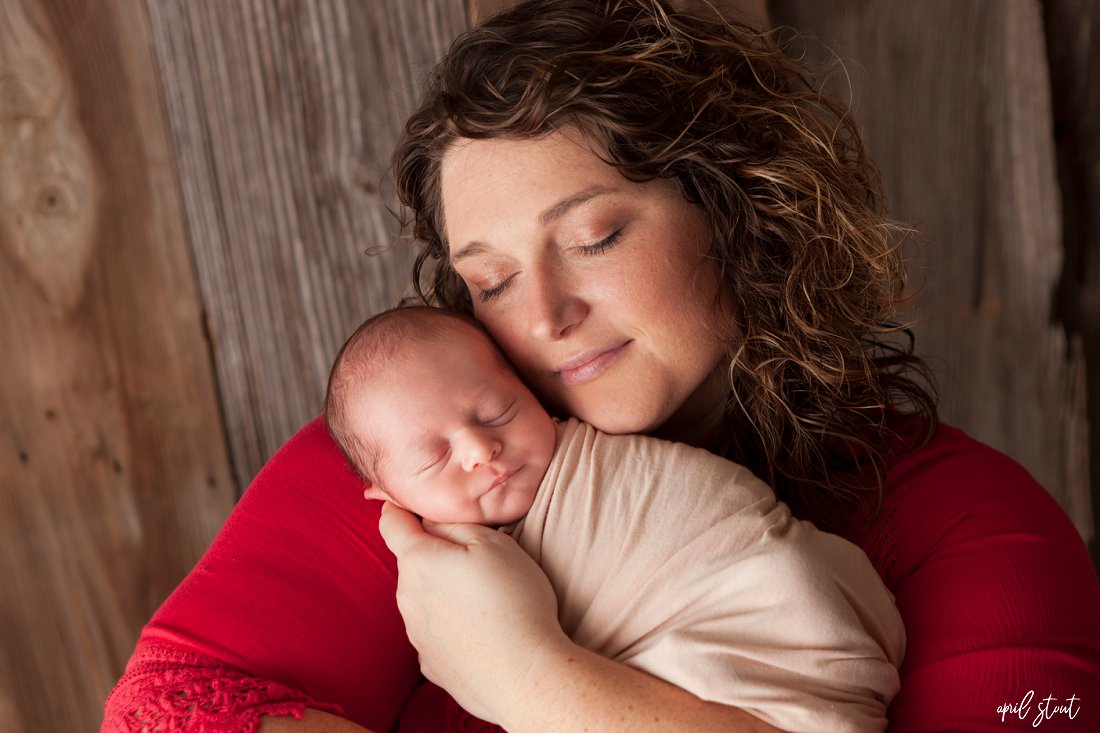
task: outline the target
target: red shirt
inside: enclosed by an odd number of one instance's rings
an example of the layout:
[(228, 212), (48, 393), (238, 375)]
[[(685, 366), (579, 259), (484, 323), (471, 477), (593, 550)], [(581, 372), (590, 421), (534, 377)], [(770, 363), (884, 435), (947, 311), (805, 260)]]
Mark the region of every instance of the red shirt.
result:
[[(108, 700), (103, 731), (129, 731), (158, 720), (165, 730), (252, 731), (263, 714), (300, 716), (306, 706), (332, 710), (378, 733), (390, 730), (399, 718), (402, 732), (498, 730), (466, 715), (439, 689), (423, 683), (395, 603), (396, 565), (376, 529), (380, 504), (362, 499), (362, 486), (317, 419), (294, 436), (259, 473), (203, 558), (146, 625), (124, 675)], [(899, 460), (889, 471), (882, 511), (873, 524), (848, 534), (866, 552), (896, 598), (908, 635), (901, 690), (890, 708), (891, 733), (925, 731), (1100, 730), (1100, 583), (1079, 535), (1057, 503), (1016, 462), (945, 425), (928, 446)]]

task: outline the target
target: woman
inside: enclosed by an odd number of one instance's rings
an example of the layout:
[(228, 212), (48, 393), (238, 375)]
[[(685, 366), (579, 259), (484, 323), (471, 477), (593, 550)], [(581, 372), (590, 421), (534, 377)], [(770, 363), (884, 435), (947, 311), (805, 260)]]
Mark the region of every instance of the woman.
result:
[[(896, 597), (910, 639), (890, 730), (981, 730), (1028, 724), (1039, 714), (1046, 729), (1092, 730), (1098, 722), (1100, 588), (1082, 542), (1054, 501), (1017, 464), (936, 421), (934, 399), (921, 379), (922, 365), (888, 324), (903, 287), (897, 247), (903, 233), (879, 213), (874, 179), (849, 118), (766, 39), (743, 28), (676, 16), (655, 0), (550, 0), (521, 6), (462, 37), (443, 60), (394, 157), (399, 191), (414, 216), (414, 235), (425, 244), (415, 279), (430, 302), (478, 316), (547, 404), (611, 432), (649, 432), (707, 447), (753, 468), (801, 515), (843, 534), (865, 550)], [(106, 731), (153, 724), (221, 730), (320, 731), (483, 729), (435, 686), (418, 683), (418, 665), (472, 713), (512, 730), (765, 730), (763, 723), (576, 648), (560, 631), (549, 585), (531, 560), (503, 535), (468, 525), (422, 527), (413, 515), (360, 500), (356, 481), (318, 422), (301, 431), (258, 476), (206, 556), (147, 626), (125, 676), (108, 703)], [(406, 642), (398, 602), (415, 649)]]

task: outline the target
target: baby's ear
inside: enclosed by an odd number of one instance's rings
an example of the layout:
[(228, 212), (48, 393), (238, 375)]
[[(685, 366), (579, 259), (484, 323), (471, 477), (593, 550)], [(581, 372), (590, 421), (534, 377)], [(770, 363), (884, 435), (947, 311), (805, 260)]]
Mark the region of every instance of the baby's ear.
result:
[(378, 486), (378, 485), (369, 480), (366, 480), (365, 486), (363, 494), (365, 499), (372, 500), (386, 500), (389, 498)]

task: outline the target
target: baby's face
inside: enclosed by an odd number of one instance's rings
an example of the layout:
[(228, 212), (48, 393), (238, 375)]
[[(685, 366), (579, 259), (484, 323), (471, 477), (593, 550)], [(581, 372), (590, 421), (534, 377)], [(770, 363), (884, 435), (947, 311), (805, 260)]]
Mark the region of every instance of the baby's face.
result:
[(472, 327), (459, 323), (429, 344), (408, 347), (384, 372), (364, 386), (350, 413), (352, 429), (372, 436), (380, 457), (377, 470), (382, 486), (369, 488), (366, 495), (390, 500), (426, 518), (441, 522), (466, 522), (496, 525), (511, 523), (526, 514), (550, 462), (556, 444), (556, 430), (550, 417), (518, 377), (495, 356), (492, 345)]

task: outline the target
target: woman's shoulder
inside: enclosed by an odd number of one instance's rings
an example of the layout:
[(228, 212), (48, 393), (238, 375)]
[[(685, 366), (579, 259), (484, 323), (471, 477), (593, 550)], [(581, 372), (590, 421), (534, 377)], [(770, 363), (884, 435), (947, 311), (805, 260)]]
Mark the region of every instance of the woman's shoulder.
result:
[(940, 423), (929, 441), (922, 447), (900, 455), (888, 469), (883, 501), (883, 509), (897, 513), (908, 509), (906, 520), (947, 521), (963, 530), (984, 533), (1030, 528), (1036, 530), (1077, 533), (1068, 517), (1048, 491), (1019, 463), (1004, 453), (972, 437), (962, 430), (951, 425)]
[[(1058, 508), (1053, 498), (1023, 466), (1002, 452), (973, 438), (962, 430), (947, 424), (940, 423), (929, 441), (920, 448), (899, 454), (888, 470), (883, 507), (907, 505), (911, 502), (937, 502), (941, 512), (971, 510), (982, 505), (988, 510), (1018, 506), (1023, 502), (1043, 510), (1044, 516)], [(1021, 513), (1008, 510), (1003, 518), (1008, 519)]]
[(261, 486), (265, 491), (269, 484), (280, 485), (289, 480), (315, 479), (309, 483), (319, 482), (329, 484), (335, 480), (341, 483), (356, 484), (361, 482), (329, 433), (322, 417), (315, 417), (287, 440), (271, 457), (256, 476), (250, 486), (249, 492)]
[[(319, 419), (314, 419), (292, 436), (259, 471), (202, 559), (160, 608), (143, 631), (140, 647), (163, 645), (194, 652), (262, 680), (279, 680), (318, 699), (339, 705), (350, 718), (376, 730), (388, 730), (418, 676), (416, 654), (406, 640), (395, 597), (396, 563), (377, 530), (381, 502), (363, 499), (363, 485)], [(193, 665), (185, 660), (177, 665), (185, 675)]]
[[(1063, 547), (1068, 552), (1084, 551), (1084, 545), (1073, 523), (1047, 490), (1017, 461), (950, 425), (940, 423), (926, 445), (900, 455), (889, 467), (880, 511), (873, 522), (857, 531), (852, 539), (864, 548), (890, 586), (899, 583), (933, 554), (950, 551), (974, 554), (975, 561), (984, 556), (989, 546), (1025, 542), (1024, 537), (1039, 538)], [(906, 418), (898, 429), (903, 438), (923, 432), (921, 418)]]

